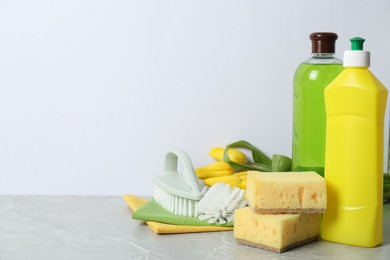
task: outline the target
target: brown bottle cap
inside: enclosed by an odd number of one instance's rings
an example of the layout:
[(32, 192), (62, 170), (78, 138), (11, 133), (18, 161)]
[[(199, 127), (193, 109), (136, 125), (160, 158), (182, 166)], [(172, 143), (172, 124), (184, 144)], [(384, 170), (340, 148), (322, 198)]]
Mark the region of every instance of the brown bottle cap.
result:
[(338, 36), (336, 33), (326, 32), (313, 32), (315, 33), (311, 33), (309, 38), (312, 42), (312, 53), (335, 53), (335, 42), (338, 38)]

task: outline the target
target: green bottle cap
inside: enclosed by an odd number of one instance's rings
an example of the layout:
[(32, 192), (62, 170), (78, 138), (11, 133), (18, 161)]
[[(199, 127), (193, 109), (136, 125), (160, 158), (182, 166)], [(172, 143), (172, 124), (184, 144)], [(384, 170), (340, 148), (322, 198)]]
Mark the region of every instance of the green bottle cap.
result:
[(367, 67), (367, 69), (370, 65), (370, 52), (368, 51), (363, 51), (363, 43), (366, 40), (360, 37), (355, 37), (351, 39), (350, 40), (352, 45), (350, 50), (345, 51), (344, 54), (343, 63), (344, 67)]
[(363, 44), (365, 40), (366, 39), (364, 39), (360, 37), (355, 37), (351, 39), (350, 38), (351, 44), (351, 50), (356, 50), (360, 51), (363, 50)]

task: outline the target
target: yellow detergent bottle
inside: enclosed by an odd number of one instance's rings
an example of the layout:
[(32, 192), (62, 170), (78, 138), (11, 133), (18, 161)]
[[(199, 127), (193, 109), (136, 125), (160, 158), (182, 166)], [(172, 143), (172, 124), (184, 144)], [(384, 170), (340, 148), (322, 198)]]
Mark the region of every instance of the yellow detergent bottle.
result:
[(344, 53), (344, 70), (326, 88), (324, 93), (327, 118), (325, 158), (325, 178), (327, 182), (327, 188), (328, 200), (327, 209), (323, 216), (322, 231), (321, 237), (325, 240), (345, 244), (364, 247), (373, 247), (382, 244), (383, 205), (383, 181), (384, 117), (387, 99), (387, 90), (383, 85), (368, 69), (370, 61), (370, 53), (362, 50), (364, 39), (358, 37), (351, 39), (353, 49)]

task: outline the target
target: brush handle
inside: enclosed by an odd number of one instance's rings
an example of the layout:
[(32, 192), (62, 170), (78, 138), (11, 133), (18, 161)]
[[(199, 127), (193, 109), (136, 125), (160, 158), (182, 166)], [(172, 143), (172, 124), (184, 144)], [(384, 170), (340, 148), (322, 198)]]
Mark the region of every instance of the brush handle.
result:
[(164, 174), (169, 175), (179, 175), (178, 168), (178, 159), (182, 163), (183, 169), (182, 177), (186, 183), (191, 187), (192, 191), (197, 192), (201, 192), (200, 182), (195, 172), (191, 161), (188, 155), (185, 151), (179, 149), (175, 149), (170, 151), (166, 154), (164, 170)]

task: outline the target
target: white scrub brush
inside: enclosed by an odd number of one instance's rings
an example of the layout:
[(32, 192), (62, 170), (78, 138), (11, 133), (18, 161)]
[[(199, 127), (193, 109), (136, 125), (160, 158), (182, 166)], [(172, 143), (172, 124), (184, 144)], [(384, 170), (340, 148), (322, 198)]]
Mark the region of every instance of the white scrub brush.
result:
[[(166, 154), (164, 170), (163, 174), (155, 177), (154, 181), (155, 183), (154, 200), (164, 208), (176, 215), (190, 217), (197, 217), (196, 206), (207, 190), (207, 186), (198, 178), (195, 172), (188, 154), (182, 150), (172, 150)], [(182, 164), (183, 168), (182, 175), (178, 171), (178, 158)]]
[(199, 202), (197, 207), (197, 211), (199, 215), (198, 219), (202, 221), (206, 220), (210, 223), (224, 224), (233, 220), (234, 220), (234, 210), (240, 208), (247, 206), (248, 204), (247, 200), (244, 198), (245, 194), (245, 190), (243, 190), (237, 187), (231, 188), (229, 184), (221, 183), (217, 183), (210, 187), (210, 188)]

